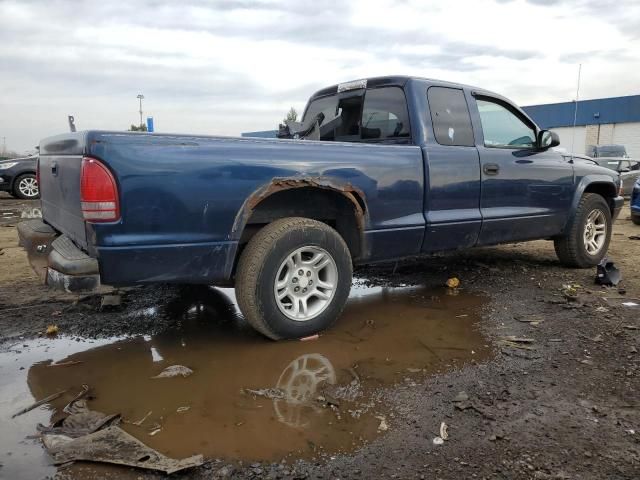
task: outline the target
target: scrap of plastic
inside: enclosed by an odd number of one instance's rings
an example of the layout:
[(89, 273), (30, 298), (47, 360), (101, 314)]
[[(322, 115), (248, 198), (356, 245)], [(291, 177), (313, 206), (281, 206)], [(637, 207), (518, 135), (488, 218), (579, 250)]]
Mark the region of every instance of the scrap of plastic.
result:
[(450, 277), (446, 282), (446, 286), (453, 289), (456, 288), (458, 288), (460, 284), (460, 280), (456, 277)]
[(596, 284), (606, 286), (617, 286), (621, 279), (621, 273), (612, 261), (611, 262), (606, 256), (597, 266), (597, 271), (595, 281)]

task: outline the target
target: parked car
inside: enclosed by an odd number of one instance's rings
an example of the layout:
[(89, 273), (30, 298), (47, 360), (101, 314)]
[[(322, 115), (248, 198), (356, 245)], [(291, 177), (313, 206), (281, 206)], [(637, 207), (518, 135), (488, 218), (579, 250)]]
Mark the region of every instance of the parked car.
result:
[(636, 160), (624, 158), (599, 158), (594, 160), (601, 166), (612, 169), (620, 174), (622, 181), (623, 195), (627, 196), (631, 195), (632, 190), (637, 179), (640, 178), (640, 160)]
[(618, 145), (612, 144), (610, 145), (591, 145), (587, 146), (587, 150), (586, 154), (593, 158), (608, 158), (612, 157), (617, 158), (628, 158), (626, 149), (624, 145)]
[(324, 88), (311, 96), (300, 124), (289, 127), (293, 140), (91, 131), (68, 133), (40, 141), (40, 173), (44, 221), (35, 220), (19, 224), (20, 242), (27, 248), (49, 244), (47, 284), (72, 291), (96, 287), (100, 282), (115, 285), (145, 284), (162, 282), (235, 286), (238, 304), (248, 322), (271, 339), (304, 337), (329, 327), (341, 313), (350, 291), (353, 266), (441, 251), (536, 239), (551, 239), (561, 263), (574, 267), (592, 267), (606, 255), (614, 220), (623, 205), (618, 174), (600, 166), (568, 161), (551, 149), (560, 143), (557, 134), (540, 128), (512, 101), (486, 90), (453, 83), (396, 75), (355, 81)]
[(632, 222), (637, 225), (640, 225), (640, 179), (637, 179), (632, 192), (630, 201), (631, 217)]
[(0, 161), (0, 191), (6, 191), (18, 198), (31, 200), (39, 198), (39, 188), (36, 176), (37, 164), (38, 156), (29, 156), (31, 157), (18, 158)]

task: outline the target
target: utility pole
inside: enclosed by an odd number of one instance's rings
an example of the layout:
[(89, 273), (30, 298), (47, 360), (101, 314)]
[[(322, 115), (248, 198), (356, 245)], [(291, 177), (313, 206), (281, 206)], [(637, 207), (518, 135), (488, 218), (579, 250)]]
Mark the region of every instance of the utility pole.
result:
[(140, 120), (140, 124), (138, 125), (142, 126), (143, 124), (143, 119), (142, 100), (144, 99), (144, 95), (142, 94), (138, 94), (137, 97), (139, 100), (139, 108)]

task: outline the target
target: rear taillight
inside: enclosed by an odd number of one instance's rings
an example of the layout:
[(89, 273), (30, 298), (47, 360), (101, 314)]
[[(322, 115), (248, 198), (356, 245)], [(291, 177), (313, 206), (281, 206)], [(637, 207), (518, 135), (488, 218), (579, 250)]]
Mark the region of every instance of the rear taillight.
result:
[(36, 181), (41, 193), (40, 182), (40, 162), (39, 157), (36, 162)]
[(84, 219), (90, 222), (110, 222), (118, 220), (120, 216), (117, 185), (113, 176), (109, 170), (101, 163), (95, 159), (86, 157), (82, 159), (81, 174), (81, 203)]

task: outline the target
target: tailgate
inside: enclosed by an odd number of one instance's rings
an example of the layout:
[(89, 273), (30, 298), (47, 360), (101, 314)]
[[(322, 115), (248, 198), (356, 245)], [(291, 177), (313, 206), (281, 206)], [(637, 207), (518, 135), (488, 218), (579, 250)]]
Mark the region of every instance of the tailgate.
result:
[(85, 137), (82, 132), (66, 134), (45, 139), (40, 143), (40, 169), (40, 188), (43, 219), (57, 230), (67, 235), (79, 246), (86, 249), (87, 243), (84, 220), (81, 208), (80, 193), (80, 184), (81, 164), (84, 151)]

